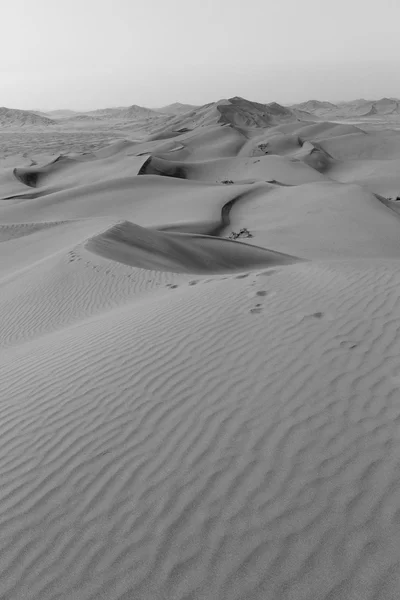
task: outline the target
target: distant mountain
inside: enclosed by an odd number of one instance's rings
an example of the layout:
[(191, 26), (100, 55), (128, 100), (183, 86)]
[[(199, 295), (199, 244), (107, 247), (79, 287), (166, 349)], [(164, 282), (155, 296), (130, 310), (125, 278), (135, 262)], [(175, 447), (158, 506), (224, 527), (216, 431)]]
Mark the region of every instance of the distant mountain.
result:
[(329, 102), (324, 102), (313, 100), (290, 106), (294, 108), (305, 110), (313, 115), (327, 119), (332, 118), (339, 118), (343, 119), (350, 118), (360, 118), (377, 116), (394, 115), (400, 114), (400, 100), (393, 98), (383, 98), (379, 100), (374, 100), (358, 99), (351, 101), (334, 104)]
[(49, 111), (45, 114), (47, 115), (51, 118), (58, 119), (63, 119), (72, 117), (77, 114), (80, 114), (76, 111), (75, 111), (67, 109), (62, 109), (58, 110), (55, 110)]
[(392, 98), (383, 98), (373, 103), (372, 108), (376, 114), (383, 114), (387, 115), (394, 114), (400, 114), (400, 104), (399, 100)]
[(37, 126), (47, 127), (55, 124), (55, 121), (47, 117), (34, 112), (30, 111), (0, 107), (0, 127), (14, 127)]
[(247, 100), (241, 97), (234, 97), (216, 104), (216, 108), (220, 115), (219, 123), (229, 123), (236, 126), (253, 127), (270, 127), (279, 124), (283, 122), (294, 121), (299, 118), (295, 111), (274, 102), (263, 104)]
[(343, 106), (350, 106), (348, 105), (359, 106), (365, 104), (374, 102), (374, 100), (362, 98), (358, 98), (350, 101), (341, 101), (336, 103), (338, 107)]
[(122, 107), (101, 109), (90, 111), (84, 114), (90, 115), (104, 119), (133, 120), (146, 119), (155, 117), (160, 118), (160, 114), (158, 111), (135, 105), (127, 107)]
[(338, 109), (337, 105), (326, 101), (310, 100), (305, 102), (304, 102), (293, 105), (289, 108), (305, 111), (311, 114), (319, 116), (323, 116), (328, 113), (334, 111)]
[(157, 109), (154, 109), (161, 113), (173, 115), (181, 115), (199, 108), (199, 106), (187, 104), (177, 102)]
[(337, 116), (343, 118), (357, 118), (373, 116), (379, 114), (389, 114), (397, 109), (396, 101), (384, 98), (376, 101), (374, 100), (359, 99), (352, 101), (338, 103), (338, 109), (336, 112)]
[(308, 110), (309, 111), (322, 108), (327, 109), (332, 109), (337, 108), (337, 105), (333, 103), (326, 101), (311, 100), (295, 105), (296, 106), (304, 110)]
[(52, 118), (48, 116), (50, 115), (49, 114), (43, 111), (38, 110), (34, 109), (28, 109), (28, 112), (34, 113), (34, 114), (48, 118)]
[(118, 127), (130, 127), (134, 126), (152, 134), (175, 134), (201, 126), (214, 125), (229, 125), (241, 128), (264, 128), (287, 122), (303, 120), (316, 120), (309, 112), (295, 107), (286, 107), (274, 102), (264, 104), (250, 101), (241, 97), (236, 96), (228, 99), (224, 99), (198, 107), (186, 104), (176, 103), (158, 110), (135, 105), (127, 107), (120, 107), (100, 109), (81, 113), (66, 109), (52, 111), (46, 114), (38, 111), (29, 111), (5, 108), (0, 108), (0, 126), (48, 126), (63, 123), (83, 123), (93, 121), (101, 122), (114, 121)]
[(135, 105), (128, 107), (121, 107), (100, 109), (84, 113), (89, 116), (104, 120), (133, 121), (149, 121), (150, 127), (154, 121), (154, 126), (161, 130), (166, 129), (175, 131), (213, 124), (231, 124), (244, 127), (268, 127), (284, 121), (307, 118), (312, 119), (311, 115), (303, 111), (292, 110), (276, 103), (262, 104), (250, 101), (240, 97), (235, 97), (228, 99), (224, 99), (198, 107), (192, 105), (177, 103), (158, 109), (151, 109)]
[(304, 111), (290, 109), (274, 102), (267, 104), (256, 103), (237, 96), (229, 99), (222, 99), (216, 102), (204, 105), (168, 120), (153, 129), (152, 137), (158, 139), (191, 130), (197, 127), (216, 125), (229, 125), (239, 128), (262, 128), (271, 127), (283, 123), (305, 120), (313, 120), (312, 116)]
[(68, 122), (73, 121), (85, 122), (96, 121), (100, 122), (102, 121), (101, 117), (90, 114), (78, 113), (63, 119)]

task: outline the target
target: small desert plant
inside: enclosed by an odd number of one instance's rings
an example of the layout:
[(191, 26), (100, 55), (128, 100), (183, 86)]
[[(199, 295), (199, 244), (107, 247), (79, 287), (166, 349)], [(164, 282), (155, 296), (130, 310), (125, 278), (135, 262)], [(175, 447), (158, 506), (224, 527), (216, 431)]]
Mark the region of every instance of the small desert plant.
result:
[(238, 233), (233, 231), (231, 233), (228, 237), (230, 238), (228, 239), (246, 238), (249, 238), (254, 236), (249, 232), (247, 228), (242, 228)]

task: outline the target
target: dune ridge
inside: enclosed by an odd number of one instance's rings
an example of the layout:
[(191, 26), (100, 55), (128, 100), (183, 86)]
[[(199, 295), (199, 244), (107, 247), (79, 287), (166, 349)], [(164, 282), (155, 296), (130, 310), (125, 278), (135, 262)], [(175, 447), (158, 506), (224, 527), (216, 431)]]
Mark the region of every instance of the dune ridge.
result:
[(145, 269), (150, 270), (211, 274), (221, 272), (241, 271), (252, 268), (288, 264), (299, 259), (281, 253), (242, 243), (238, 244), (226, 239), (214, 239), (210, 236), (177, 232), (152, 232), (146, 229), (125, 221), (90, 239), (86, 243), (86, 248), (107, 258)]

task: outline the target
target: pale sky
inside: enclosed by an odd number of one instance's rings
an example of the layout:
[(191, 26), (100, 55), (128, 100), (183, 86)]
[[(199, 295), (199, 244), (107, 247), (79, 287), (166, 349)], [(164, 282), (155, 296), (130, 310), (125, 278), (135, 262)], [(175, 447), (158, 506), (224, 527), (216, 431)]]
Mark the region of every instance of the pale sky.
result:
[(258, 0), (136, 0), (5, 0), (1, 7), (0, 64), (0, 106), (28, 109), (70, 108), (80, 110), (136, 104), (157, 107), (177, 101), (198, 104), (238, 95), (255, 101), (289, 103), (313, 99), (336, 101), (358, 98), (400, 97), (400, 0)]

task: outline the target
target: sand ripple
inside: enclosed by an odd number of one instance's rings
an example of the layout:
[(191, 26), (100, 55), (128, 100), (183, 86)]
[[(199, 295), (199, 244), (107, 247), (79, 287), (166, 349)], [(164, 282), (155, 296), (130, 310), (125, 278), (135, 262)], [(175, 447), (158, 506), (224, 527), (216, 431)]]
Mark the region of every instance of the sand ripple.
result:
[[(64, 598), (230, 598), (395, 598), (398, 587), (399, 534), (398, 429), (400, 414), (397, 392), (400, 370), (399, 269), (386, 269), (382, 263), (372, 269), (360, 263), (333, 267), (296, 265), (243, 278), (213, 279), (176, 291), (167, 290), (152, 300), (120, 308), (7, 351), (0, 377), (2, 405), (1, 415), (1, 515), (3, 547), (1, 597), (51, 599), (61, 592)], [(261, 301), (263, 314), (249, 312), (257, 297)]]

